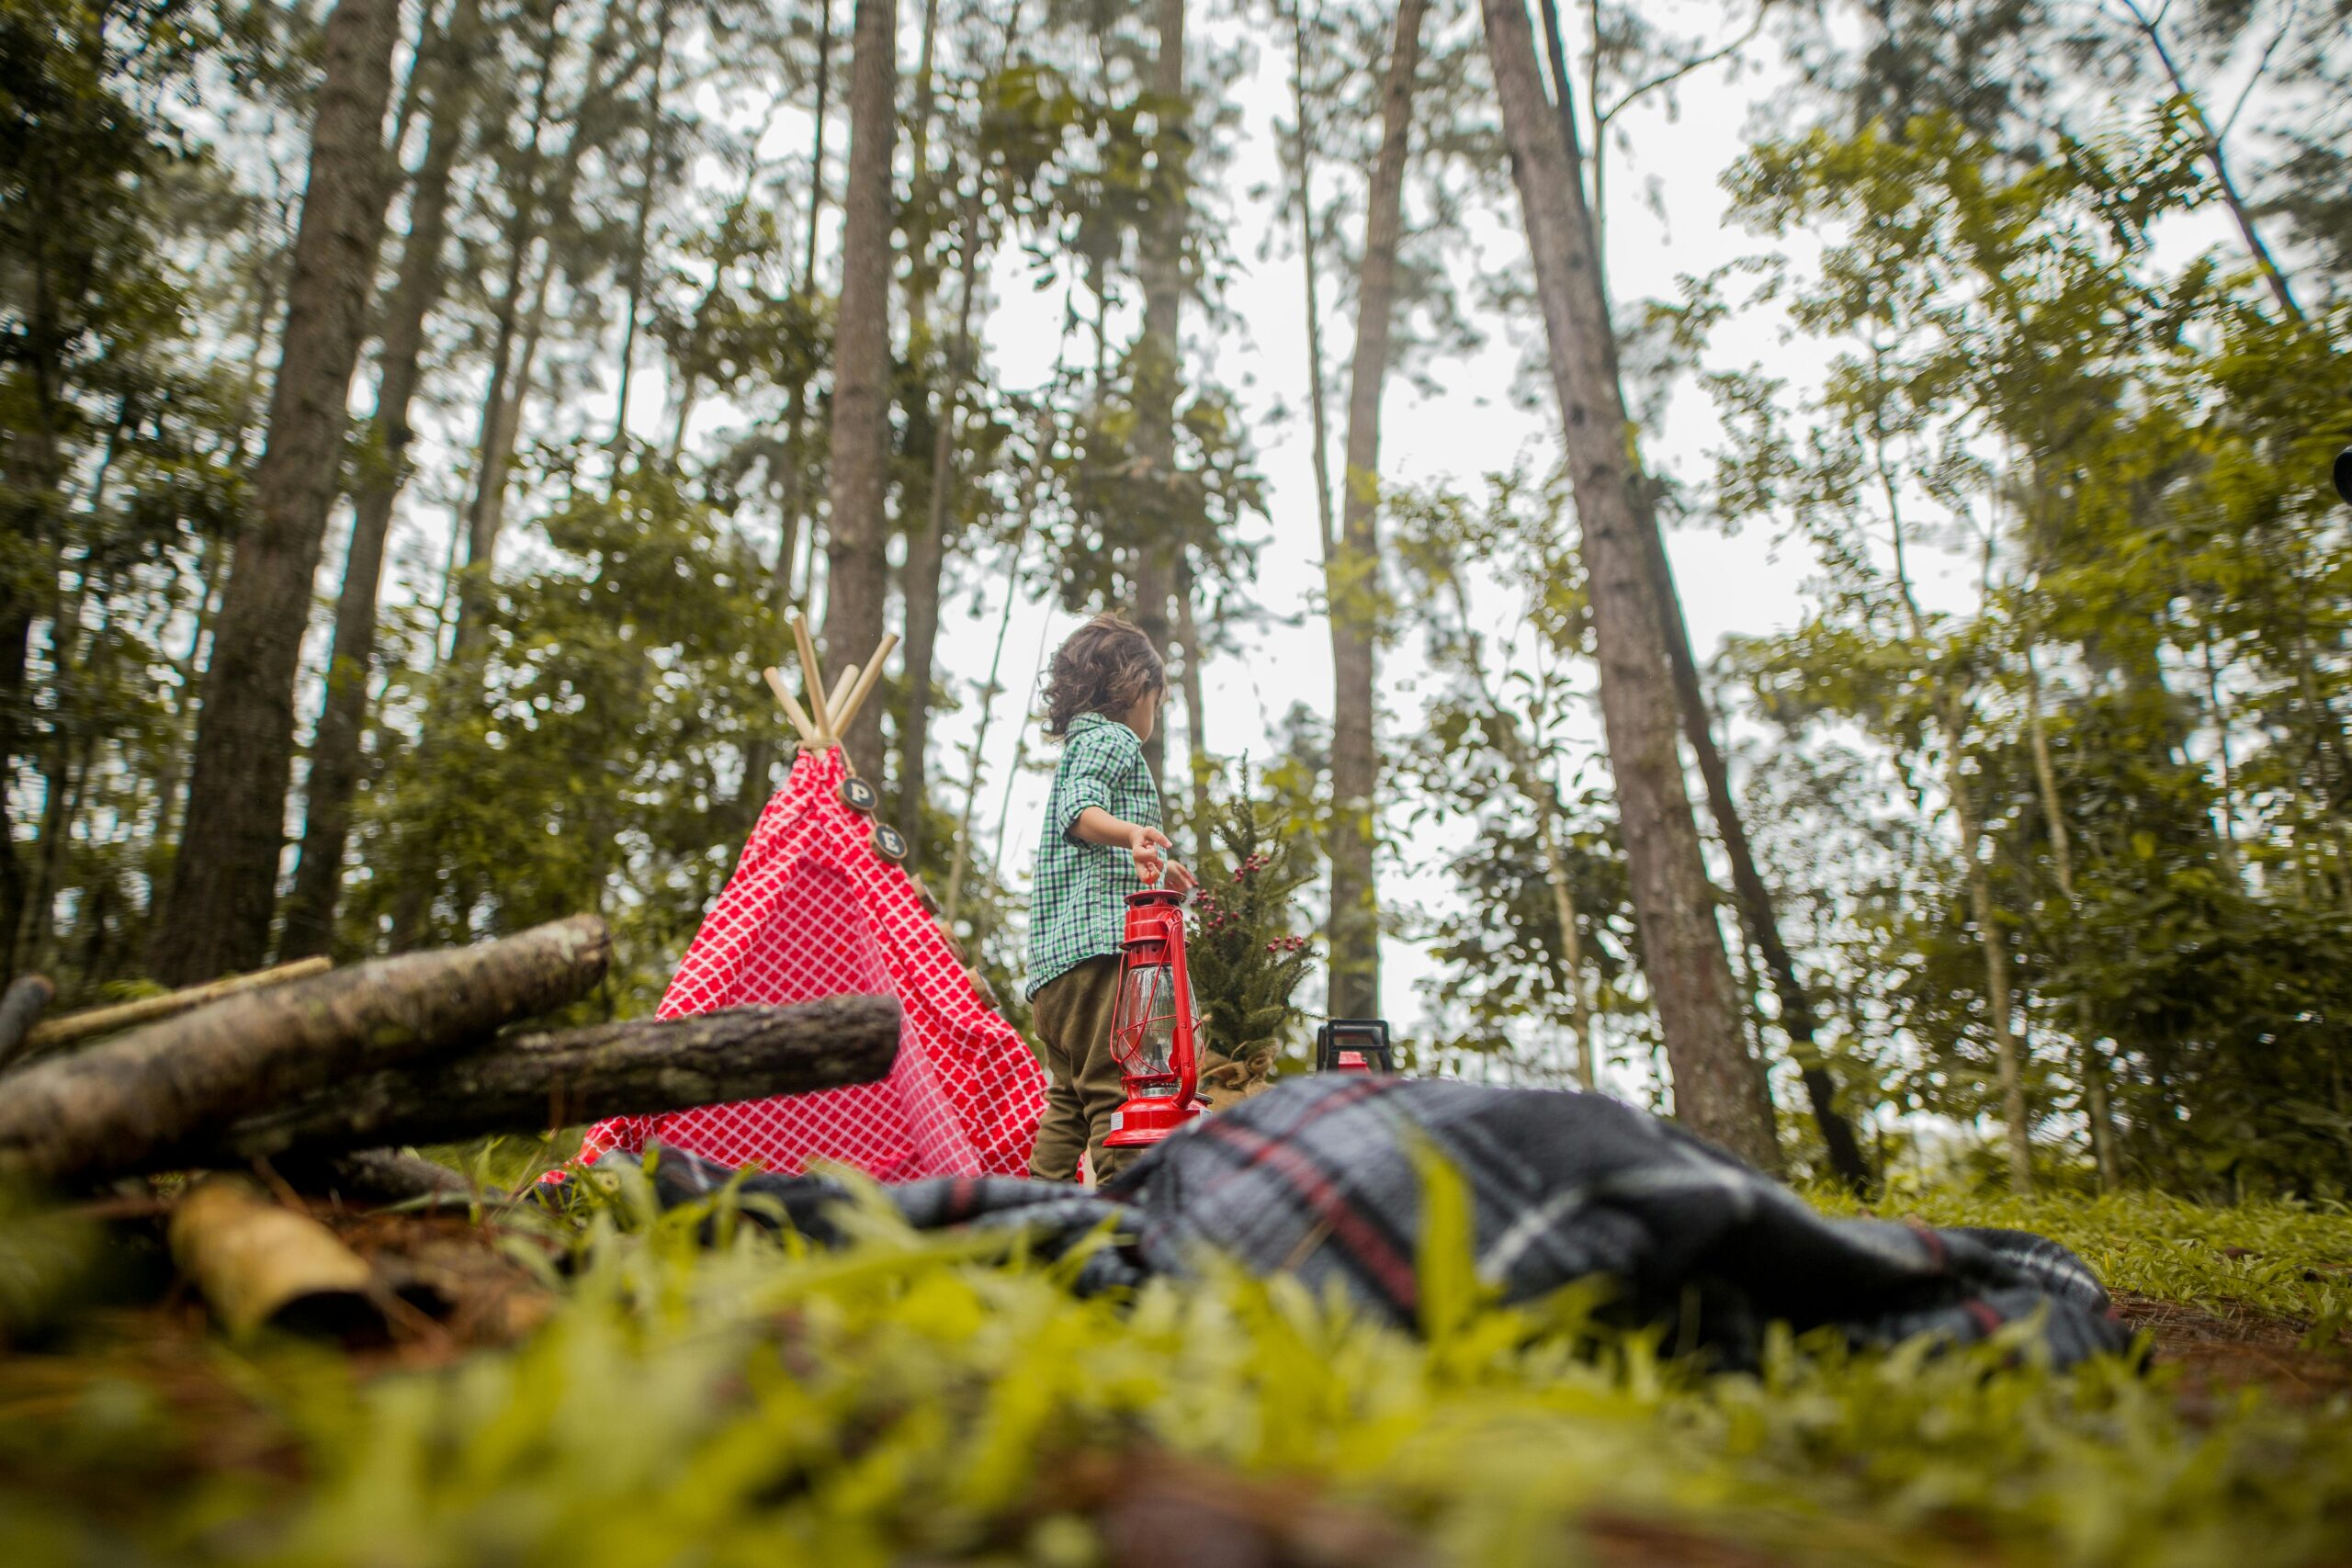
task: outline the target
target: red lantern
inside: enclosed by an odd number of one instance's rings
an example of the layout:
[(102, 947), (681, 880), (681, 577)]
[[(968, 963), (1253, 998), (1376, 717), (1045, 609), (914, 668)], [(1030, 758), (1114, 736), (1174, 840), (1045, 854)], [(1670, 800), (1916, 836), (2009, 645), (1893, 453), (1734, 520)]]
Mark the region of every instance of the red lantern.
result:
[(1129, 1148), (1153, 1145), (1204, 1109), (1196, 1098), (1198, 1072), (1193, 1014), (1184, 948), (1184, 897), (1170, 889), (1151, 887), (1127, 896), (1120, 980), (1111, 1032), (1111, 1049), (1121, 1072), (1126, 1098), (1112, 1119), (1106, 1146)]

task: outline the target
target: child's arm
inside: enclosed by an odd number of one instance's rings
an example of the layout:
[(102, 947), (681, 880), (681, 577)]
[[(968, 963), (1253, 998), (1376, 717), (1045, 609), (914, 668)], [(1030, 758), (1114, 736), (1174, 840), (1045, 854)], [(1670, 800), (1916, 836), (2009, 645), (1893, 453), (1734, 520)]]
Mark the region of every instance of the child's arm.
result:
[(1195, 879), (1186, 868), (1167, 860), (1163, 852), (1172, 842), (1159, 828), (1125, 821), (1099, 807), (1088, 807), (1073, 822), (1069, 832), (1082, 841), (1114, 849), (1125, 850), (1133, 858), (1138, 877), (1148, 886), (1159, 883), (1164, 872), (1170, 888), (1180, 892), (1195, 886)]

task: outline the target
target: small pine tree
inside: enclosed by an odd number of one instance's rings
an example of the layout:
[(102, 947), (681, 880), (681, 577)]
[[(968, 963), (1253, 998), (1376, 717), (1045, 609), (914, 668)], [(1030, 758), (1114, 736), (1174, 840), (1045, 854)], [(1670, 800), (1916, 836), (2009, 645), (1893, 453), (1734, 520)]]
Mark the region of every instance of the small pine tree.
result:
[(1264, 1077), (1298, 1013), (1290, 999), (1314, 961), (1310, 940), (1296, 931), (1298, 891), (1314, 874), (1310, 857), (1300, 851), (1274, 807), (1250, 798), (1246, 773), (1241, 786), (1211, 820), (1214, 845), (1199, 868), (1202, 885), (1186, 945), (1193, 995), (1205, 1045), (1204, 1079), (1227, 1086)]

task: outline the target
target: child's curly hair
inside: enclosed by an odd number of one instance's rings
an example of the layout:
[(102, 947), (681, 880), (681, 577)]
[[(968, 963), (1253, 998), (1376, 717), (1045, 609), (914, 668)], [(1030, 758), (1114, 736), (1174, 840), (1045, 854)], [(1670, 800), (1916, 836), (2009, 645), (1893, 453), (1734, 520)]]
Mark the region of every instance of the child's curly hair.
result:
[(1123, 714), (1148, 694), (1168, 689), (1162, 660), (1140, 628), (1115, 613), (1105, 613), (1094, 616), (1063, 643), (1054, 657), (1046, 682), (1046, 734), (1060, 739), (1075, 718), (1086, 713)]

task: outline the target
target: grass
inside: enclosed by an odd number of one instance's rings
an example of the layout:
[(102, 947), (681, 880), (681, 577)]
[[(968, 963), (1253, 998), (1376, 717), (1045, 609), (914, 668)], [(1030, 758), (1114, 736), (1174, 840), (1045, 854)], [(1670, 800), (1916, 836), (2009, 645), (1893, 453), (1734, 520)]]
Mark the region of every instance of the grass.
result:
[[(639, 1181), (506, 1242), (560, 1298), (545, 1325), (514, 1347), (371, 1362), (288, 1341), (236, 1351), (192, 1331), (127, 1359), (85, 1336), (76, 1353), (1, 1362), (0, 1534), (16, 1562), (842, 1564), (1191, 1561), (1187, 1547), (1238, 1529), (1268, 1562), (2049, 1563), (2277, 1565), (2344, 1560), (2352, 1548), (2352, 1402), (2277, 1403), (2258, 1389), (2184, 1403), (2177, 1371), (2140, 1376), (2118, 1362), (2052, 1374), (2022, 1339), (1942, 1356), (1918, 1345), (1871, 1356), (1781, 1339), (1759, 1374), (1705, 1376), (1660, 1358), (1652, 1340), (1596, 1330), (1582, 1292), (1521, 1312), (1482, 1306), (1439, 1225), (1422, 1263), (1437, 1308), (1426, 1338), (1393, 1333), (1295, 1286), (1231, 1276), (1150, 1287), (1131, 1302), (1074, 1300), (1055, 1267), (963, 1237), (911, 1235), (880, 1211), (861, 1214), (853, 1249), (818, 1253), (716, 1213), (718, 1245), (703, 1244), (701, 1212), (654, 1214)], [(2123, 1289), (2309, 1318), (2328, 1309), (2331, 1269), (2352, 1256), (2352, 1220), (2275, 1206), (2215, 1212), (2153, 1197), (2014, 1203), (1923, 1193), (1907, 1207), (1938, 1223), (2024, 1224), (2068, 1241)]]
[[(2352, 1213), (2267, 1201), (2218, 1209), (2146, 1191), (2092, 1198), (2076, 1196), (1996, 1197), (1929, 1190), (1880, 1205), (1883, 1213), (1908, 1213), (1930, 1224), (1993, 1226), (2037, 1231), (2077, 1251), (2113, 1290), (2219, 1309), (2244, 1307), (2278, 1316), (2342, 1325), (2352, 1310)], [(1853, 1212), (1852, 1201), (1835, 1190), (1807, 1193), (1817, 1205), (1832, 1212)]]

